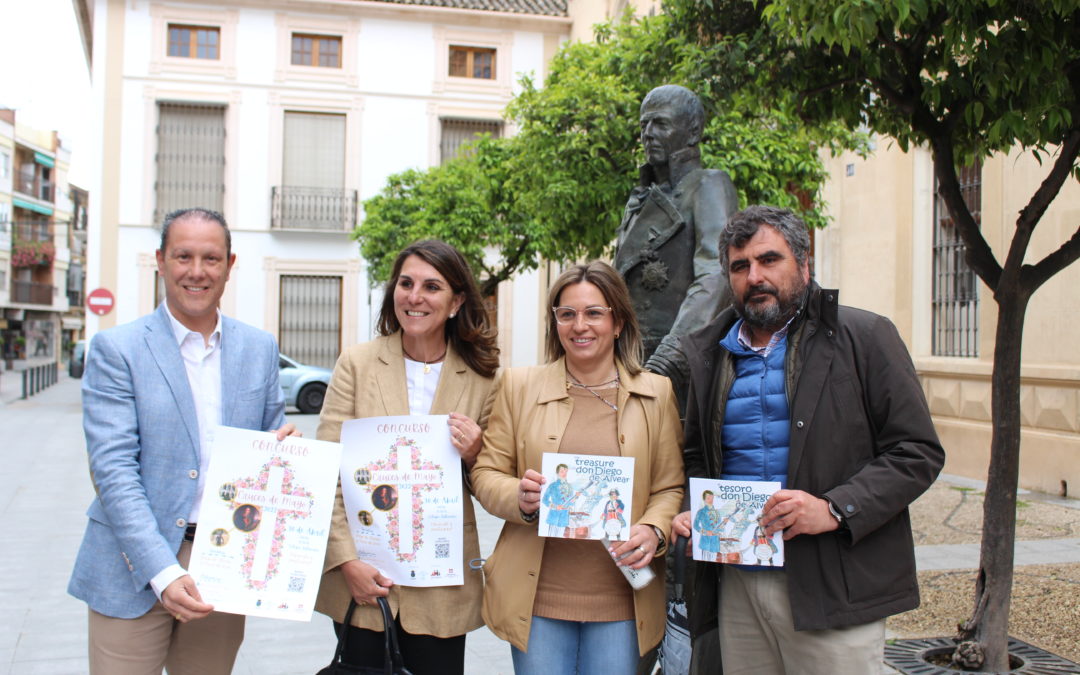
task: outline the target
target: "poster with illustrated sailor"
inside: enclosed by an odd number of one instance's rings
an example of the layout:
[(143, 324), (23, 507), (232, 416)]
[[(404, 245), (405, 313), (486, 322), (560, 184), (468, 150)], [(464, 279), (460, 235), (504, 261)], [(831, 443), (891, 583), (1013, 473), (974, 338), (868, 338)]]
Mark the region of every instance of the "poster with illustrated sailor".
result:
[(465, 565), (463, 543), (463, 500), (461, 458), (451, 443), (446, 414), (365, 418), (345, 421), (341, 433), (343, 452), (340, 474), (346, 514), (359, 559), (372, 565), (398, 585), (427, 587), (460, 585), (464, 583)]
[(542, 473), (546, 480), (542, 486), (539, 516), (539, 535), (548, 537), (582, 539), (601, 539), (606, 535), (611, 541), (628, 540), (630, 535), (634, 465), (634, 457), (604, 456), (555, 453), (544, 453), (542, 461)]
[(700, 561), (734, 564), (781, 567), (784, 563), (784, 544), (781, 530), (767, 537), (760, 522), (764, 505), (773, 494), (782, 488), (778, 481), (739, 481), (690, 478), (693, 558)]
[(222, 612), (309, 622), (321, 577), (335, 497), (341, 444), (295, 437), (278, 441), (273, 433), (218, 426), (211, 431), (211, 452), (189, 569), (203, 599)]

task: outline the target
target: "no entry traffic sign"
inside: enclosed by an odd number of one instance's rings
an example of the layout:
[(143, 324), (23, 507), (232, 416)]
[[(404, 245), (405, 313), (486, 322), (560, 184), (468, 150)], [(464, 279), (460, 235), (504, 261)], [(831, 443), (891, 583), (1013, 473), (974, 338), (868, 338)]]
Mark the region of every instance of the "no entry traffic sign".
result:
[(89, 311), (97, 315), (102, 316), (110, 312), (115, 304), (115, 299), (112, 293), (108, 290), (104, 288), (98, 288), (89, 293), (86, 300)]

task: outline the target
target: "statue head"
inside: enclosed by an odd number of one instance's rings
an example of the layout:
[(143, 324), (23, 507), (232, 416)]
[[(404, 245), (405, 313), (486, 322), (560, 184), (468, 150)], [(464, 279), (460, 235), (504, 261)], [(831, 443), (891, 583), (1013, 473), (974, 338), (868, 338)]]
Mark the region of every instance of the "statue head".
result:
[(655, 166), (667, 165), (674, 153), (689, 147), (694, 147), (700, 142), (704, 123), (704, 110), (699, 98), (691, 91), (679, 85), (663, 85), (650, 91), (642, 102), (640, 110), (640, 138), (649, 164)]

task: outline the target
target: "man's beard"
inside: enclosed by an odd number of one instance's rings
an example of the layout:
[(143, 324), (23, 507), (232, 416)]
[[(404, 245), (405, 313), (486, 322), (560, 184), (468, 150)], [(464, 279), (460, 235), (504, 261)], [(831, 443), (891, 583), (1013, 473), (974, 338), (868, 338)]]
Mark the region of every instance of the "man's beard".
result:
[[(778, 289), (770, 284), (764, 283), (749, 287), (743, 297), (735, 299), (735, 309), (751, 329), (774, 333), (785, 325), (802, 307), (807, 285), (800, 277), (789, 293), (781, 294)], [(763, 293), (771, 295), (777, 300), (773, 303), (750, 303), (749, 298)]]

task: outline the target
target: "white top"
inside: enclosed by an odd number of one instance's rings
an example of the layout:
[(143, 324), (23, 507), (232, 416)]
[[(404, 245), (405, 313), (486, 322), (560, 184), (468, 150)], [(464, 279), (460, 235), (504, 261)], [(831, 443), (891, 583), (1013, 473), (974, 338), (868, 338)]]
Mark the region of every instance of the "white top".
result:
[(426, 364), (405, 357), (406, 377), (410, 415), (425, 415), (429, 414), (441, 373), (442, 362)]
[[(211, 434), (213, 427), (221, 423), (221, 315), (219, 310), (215, 328), (207, 341), (200, 333), (190, 330), (176, 319), (170, 309), (167, 313), (183, 360), (196, 412), (199, 435), (199, 463), (196, 494), (187, 519), (189, 524), (197, 523), (210, 458)], [(187, 573), (179, 564), (167, 567), (150, 580), (150, 585), (160, 599), (161, 593), (169, 584)]]

